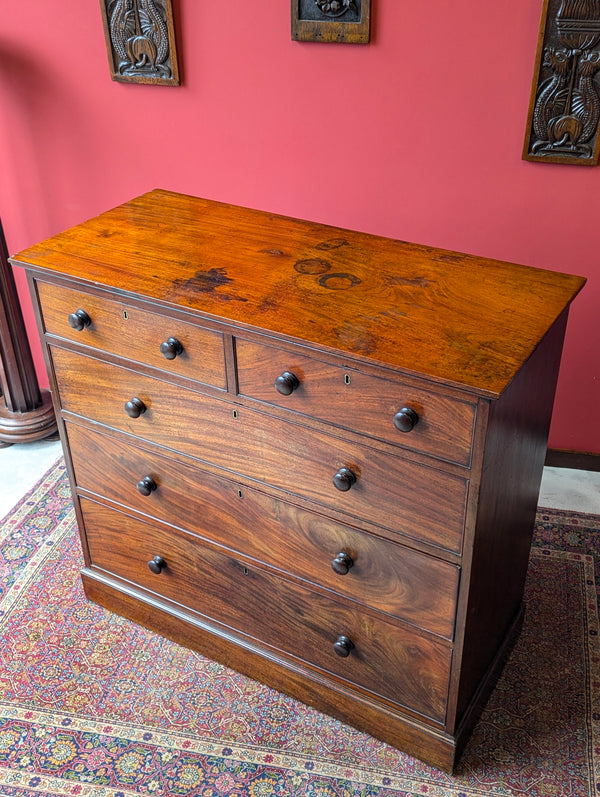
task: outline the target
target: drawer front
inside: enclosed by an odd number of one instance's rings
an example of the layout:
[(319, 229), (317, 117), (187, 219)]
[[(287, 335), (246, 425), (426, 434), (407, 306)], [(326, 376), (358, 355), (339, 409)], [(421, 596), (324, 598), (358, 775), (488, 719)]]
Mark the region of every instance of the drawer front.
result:
[[(220, 333), (172, 318), (140, 309), (123, 302), (69, 289), (49, 283), (37, 282), (45, 331), (50, 334), (126, 358), (221, 389), (227, 389), (223, 339)], [(69, 325), (69, 316), (83, 309), (92, 323), (78, 330)], [(161, 353), (161, 344), (172, 340), (180, 342), (182, 351), (170, 360)], [(170, 358), (177, 349), (173, 342), (165, 351)]]
[[(407, 384), (396, 383), (351, 369), (325, 363), (306, 355), (301, 351), (283, 350), (237, 338), (235, 343), (238, 374), (238, 390), (241, 395), (325, 421), (347, 429), (378, 438), (387, 442), (464, 465), (470, 464), (475, 414), (475, 404)], [(401, 413), (406, 407), (416, 413), (418, 420), (411, 429), (411, 414)], [(280, 380), (281, 388), (292, 392), (281, 394), (274, 383), (283, 375), (292, 375)]]
[[(356, 606), (328, 598), (237, 560), (185, 533), (144, 523), (90, 501), (81, 501), (92, 565), (107, 571), (187, 607), (258, 642), (280, 651), (329, 674), (440, 722), (444, 721), (452, 647), (436, 638), (423, 636), (381, 617), (357, 611)], [(346, 658), (336, 655), (333, 645), (342, 637), (348, 638), (353, 646)], [(158, 556), (166, 563), (158, 575), (151, 572), (147, 563)]]
[[(233, 551), (329, 589), (446, 638), (452, 638), (459, 569), (455, 566), (368, 534), (206, 472), (73, 424), (66, 424), (77, 483), (79, 487), (146, 514), (191, 531)], [(150, 478), (141, 486), (141, 493), (137, 487), (138, 482)]]
[[(63, 409), (195, 457), (225, 470), (319, 503), (353, 518), (382, 526), (393, 532), (424, 540), (454, 551), (460, 550), (466, 504), (467, 480), (395, 457), (243, 408), (233, 408), (231, 404), (67, 350), (54, 348), (53, 357)], [(334, 487), (333, 479), (337, 474), (347, 475), (342, 469), (348, 469), (357, 479), (349, 490), (342, 492)], [(146, 409), (138, 418), (129, 418), (123, 405), (133, 398), (139, 400)]]

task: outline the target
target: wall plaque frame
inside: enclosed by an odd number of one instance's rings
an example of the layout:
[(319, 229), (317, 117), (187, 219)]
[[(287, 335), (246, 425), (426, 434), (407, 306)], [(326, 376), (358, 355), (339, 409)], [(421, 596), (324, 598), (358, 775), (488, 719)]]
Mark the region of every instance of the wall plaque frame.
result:
[(100, 0), (111, 78), (116, 81), (134, 83), (166, 85), (180, 85), (171, 0)]
[(544, 0), (540, 28), (523, 154), (523, 160), (542, 162), (587, 165), (597, 165), (600, 152), (600, 93), (599, 89), (600, 55), (600, 0)]
[(368, 43), (370, 38), (370, 8), (371, 0), (291, 0), (291, 39), (299, 41), (311, 41), (357, 43)]

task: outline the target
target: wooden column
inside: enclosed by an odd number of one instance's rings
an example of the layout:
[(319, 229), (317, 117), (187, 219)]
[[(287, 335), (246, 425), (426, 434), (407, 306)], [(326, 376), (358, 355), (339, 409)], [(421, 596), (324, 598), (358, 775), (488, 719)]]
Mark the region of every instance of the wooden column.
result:
[(35, 371), (12, 271), (8, 261), (8, 254), (3, 230), (0, 221), (0, 447), (20, 442), (27, 442), (42, 439), (56, 433), (56, 421), (49, 392), (40, 390)]

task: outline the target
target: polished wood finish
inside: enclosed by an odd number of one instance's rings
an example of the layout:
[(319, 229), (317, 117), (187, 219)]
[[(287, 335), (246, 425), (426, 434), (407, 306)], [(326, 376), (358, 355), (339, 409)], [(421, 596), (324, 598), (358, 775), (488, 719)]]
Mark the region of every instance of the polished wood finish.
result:
[[(247, 486), (207, 472), (194, 463), (181, 462), (159, 453), (69, 422), (67, 426), (68, 441), (76, 467), (76, 479), (80, 491), (167, 523), (177, 521), (178, 525), (239, 555), (243, 555), (272, 569), (342, 595), (448, 639), (453, 635), (459, 572), (459, 566), (357, 530), (350, 526)], [(136, 485), (142, 471), (157, 485), (148, 495), (139, 491)], [(93, 462), (93, 467), (85, 467), (85, 462)]]
[[(413, 380), (394, 381), (364, 373), (342, 362), (336, 365), (317, 359), (309, 349), (298, 347), (283, 349), (252, 341), (236, 340), (236, 356), (239, 394), (273, 406), (295, 411), (351, 431), (359, 431), (390, 443), (466, 465), (470, 463), (476, 408), (475, 401), (468, 402), (464, 396), (450, 396), (432, 392)], [(403, 429), (398, 429), (397, 416), (402, 412), (418, 414), (421, 421), (417, 429), (417, 420)], [(281, 387), (289, 384), (293, 388), (283, 393)]]
[[(148, 308), (130, 304), (126, 300), (119, 301), (104, 293), (99, 295), (42, 282), (38, 287), (44, 314), (45, 329), (54, 336), (117, 355), (121, 357), (189, 378), (222, 389), (226, 389), (224, 349), (222, 334), (178, 319), (166, 318)], [(87, 324), (81, 314), (89, 319)], [(169, 356), (165, 357), (163, 347)]]
[[(422, 464), (391, 455), (389, 451), (372, 449), (368, 445), (333, 436), (246, 408), (232, 409), (231, 403), (170, 383), (66, 349), (52, 346), (52, 363), (60, 385), (62, 410), (72, 416), (85, 417), (110, 427), (199, 459), (205, 464), (318, 504), (323, 508), (343, 513), (355, 523), (376, 524), (392, 533), (421, 540), (451, 551), (459, 551), (461, 546), (468, 486), (466, 473), (456, 475), (434, 467), (437, 463)], [(340, 473), (339, 482), (348, 488), (342, 495), (333, 480)]]
[(429, 380), (472, 390), (474, 394), (497, 398), (533, 352), (539, 341), (584, 283), (581, 278), (402, 242), (157, 190), (118, 207), (64, 233), (20, 253), (15, 262), (74, 277), (86, 283), (110, 286), (114, 294), (143, 296), (165, 306), (177, 306), (209, 318), (230, 322), (345, 354), (353, 362), (377, 362), (405, 373), (422, 374)]
[[(443, 768), (451, 771), (495, 682), (522, 620), (522, 593), (568, 307), (585, 281), (579, 278), (430, 249), (156, 190), (18, 255), (17, 261), (27, 266), (66, 452), (86, 563), (82, 575), (87, 597)], [(83, 309), (92, 322), (74, 330), (68, 319)]]
[[(434, 636), (419, 633), (384, 616), (365, 611), (357, 612), (352, 602), (340, 602), (330, 594), (314, 592), (296, 582), (282, 579), (245, 560), (241, 560), (172, 528), (164, 532), (157, 526), (83, 499), (81, 503), (92, 565), (183, 605), (216, 623), (235, 629), (237, 635), (317, 668), (323, 672), (351, 682), (361, 689), (400, 704), (415, 712), (443, 722), (447, 697), (450, 645)], [(330, 654), (341, 629), (353, 639), (357, 652), (347, 666), (341, 666), (338, 657)], [(152, 571), (147, 566), (148, 557), (156, 554), (167, 563)], [(160, 567), (160, 583), (153, 577)]]

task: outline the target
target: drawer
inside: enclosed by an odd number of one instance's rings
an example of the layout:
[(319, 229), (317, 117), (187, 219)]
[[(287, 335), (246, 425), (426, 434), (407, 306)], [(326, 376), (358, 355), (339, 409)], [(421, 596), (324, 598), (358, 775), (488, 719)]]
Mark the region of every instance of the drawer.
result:
[[(444, 722), (452, 647), (437, 638), (420, 634), (375, 614), (361, 612), (353, 605), (334, 600), (264, 571), (204, 544), (198, 539), (179, 531), (144, 523), (88, 500), (81, 501), (92, 565), (129, 581), (188, 608), (244, 636), (294, 658), (334, 677), (440, 722)], [(147, 564), (159, 556), (164, 564), (159, 573), (153, 573)], [(341, 651), (350, 655), (338, 656), (333, 648), (336, 643)], [(344, 637), (351, 642), (344, 646)]]
[[(238, 390), (241, 395), (328, 422), (349, 430), (372, 436), (393, 444), (468, 466), (470, 462), (476, 406), (472, 403), (409, 384), (403, 384), (372, 376), (353, 369), (326, 363), (305, 354), (302, 350), (280, 349), (238, 338), (236, 344)], [(414, 416), (400, 411), (406, 408), (412, 410), (418, 419), (413, 427)]]
[[(73, 341), (209, 385), (225, 390), (227, 386), (222, 334), (177, 319), (140, 309), (120, 300), (106, 298), (39, 281), (36, 284), (41, 303), (44, 328), (48, 334)], [(82, 309), (92, 322), (78, 330), (70, 327), (69, 316)], [(173, 344), (165, 348), (170, 360), (161, 353), (161, 344), (169, 342)], [(173, 357), (177, 348), (172, 339), (181, 343), (182, 351)]]
[[(52, 347), (54, 364), (63, 409), (186, 454), (229, 472), (301, 497), (349, 516), (356, 522), (362, 521), (382, 526), (395, 533), (423, 540), (459, 552), (462, 539), (468, 483), (466, 479), (328, 435), (223, 401), (68, 350)], [(123, 407), (134, 398), (146, 410), (137, 417), (130, 418)], [(343, 487), (349, 486), (352, 476), (357, 480), (346, 492), (335, 488), (334, 479)]]
[(79, 487), (158, 519), (189, 530), (233, 551), (319, 585), (446, 638), (452, 638), (459, 570), (456, 566), (360, 531), (262, 493), (138, 447), (69, 423), (67, 429), (77, 483)]

